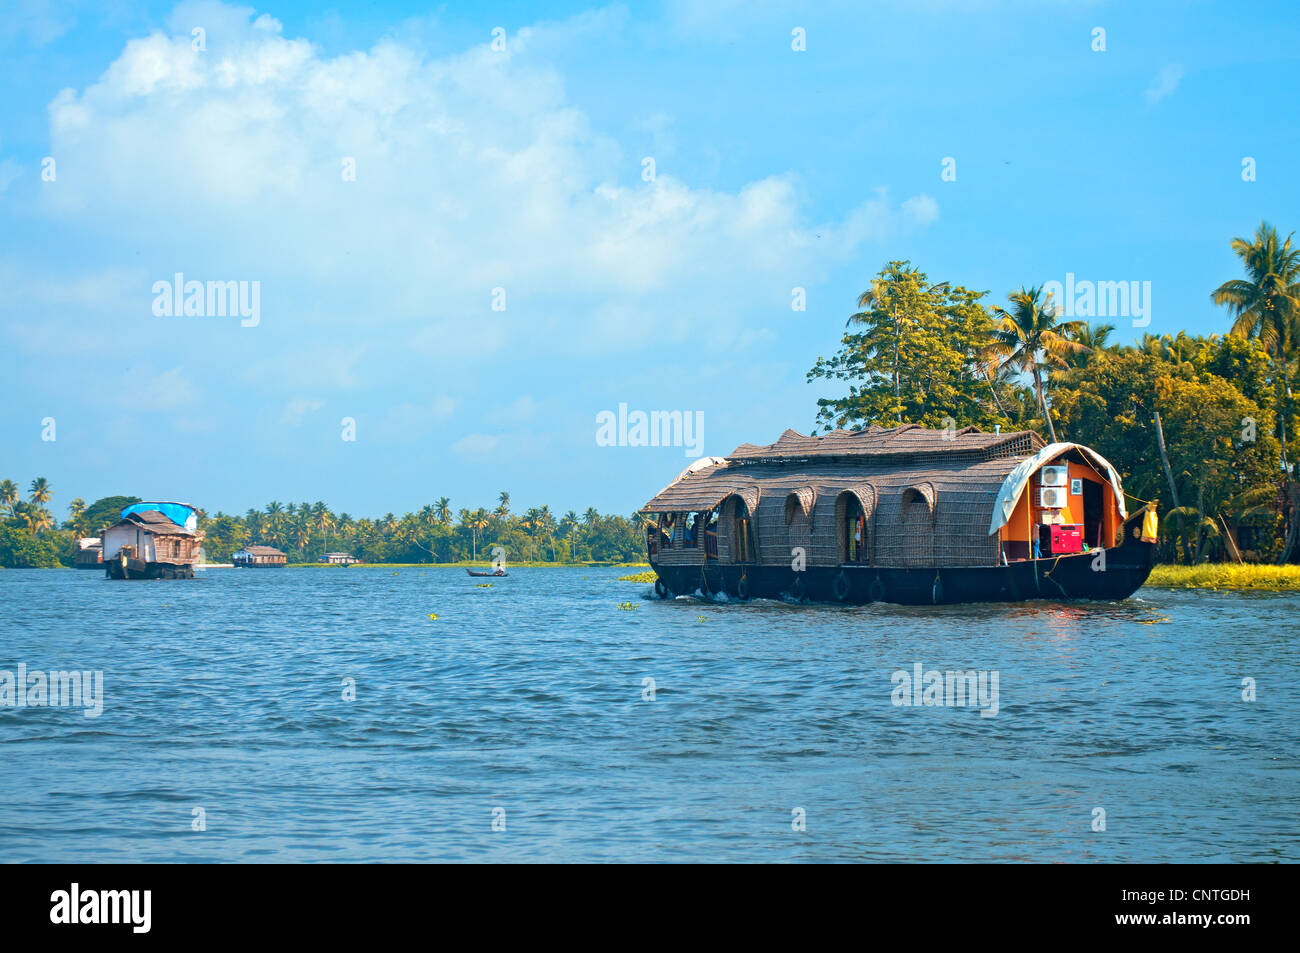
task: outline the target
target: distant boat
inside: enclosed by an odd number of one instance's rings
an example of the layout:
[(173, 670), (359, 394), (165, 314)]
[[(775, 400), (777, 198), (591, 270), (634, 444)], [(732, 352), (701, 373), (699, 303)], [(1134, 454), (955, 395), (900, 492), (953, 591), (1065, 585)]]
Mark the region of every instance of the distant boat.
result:
[(474, 577), (503, 577), (507, 575), (506, 571), (502, 569), (491, 571), (478, 571), (467, 568), (468, 575)]
[(199, 560), (204, 533), (197, 528), (197, 511), (189, 504), (170, 502), (140, 502), (121, 510), (121, 519), (106, 530), (101, 538), (102, 565), (107, 577), (115, 579), (193, 579), (195, 565)]

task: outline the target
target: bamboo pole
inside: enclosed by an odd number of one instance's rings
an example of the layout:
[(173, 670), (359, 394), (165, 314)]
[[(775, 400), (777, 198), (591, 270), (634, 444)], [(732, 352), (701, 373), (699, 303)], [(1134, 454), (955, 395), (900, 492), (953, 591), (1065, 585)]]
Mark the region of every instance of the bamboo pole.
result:
[(1229, 526), (1224, 516), (1220, 513), (1219, 520), (1224, 530), (1229, 551), (1235, 559), (1238, 564), (1243, 563), (1243, 559), (1238, 548)]

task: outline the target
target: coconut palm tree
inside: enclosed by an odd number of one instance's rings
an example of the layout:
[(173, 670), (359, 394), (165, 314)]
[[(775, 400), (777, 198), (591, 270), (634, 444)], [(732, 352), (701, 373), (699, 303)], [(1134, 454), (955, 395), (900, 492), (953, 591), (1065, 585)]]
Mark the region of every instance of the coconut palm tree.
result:
[(29, 498), (31, 502), (38, 505), (42, 505), (47, 502), (53, 495), (47, 479), (42, 476), (32, 481), (29, 488), (30, 494)]
[(473, 558), (477, 558), (476, 551), (477, 541), (479, 537), (490, 524), (491, 520), (490, 513), (484, 508), (480, 508), (471, 513), (470, 525), (473, 532), (474, 544), (474, 554)]
[(6, 479), (0, 482), (0, 503), (9, 508), (11, 517), (13, 514), (13, 507), (19, 500), (19, 489), (17, 484), (12, 480)]
[(570, 559), (576, 558), (576, 536), (579, 525), (579, 519), (575, 511), (571, 510), (565, 513), (559, 523), (559, 533), (568, 542)]
[(444, 526), (449, 526), (452, 521), (449, 498), (444, 496), (438, 499), (435, 505), (437, 521)]
[(1287, 445), (1292, 398), (1290, 381), (1298, 358), (1297, 345), (1300, 341), (1300, 249), (1292, 245), (1292, 235), (1281, 241), (1275, 228), (1262, 220), (1252, 240), (1239, 237), (1233, 239), (1231, 247), (1243, 263), (1247, 278), (1225, 281), (1210, 295), (1215, 304), (1226, 306), (1233, 319), (1232, 334), (1258, 339), (1270, 356), (1277, 406), (1277, 423), (1290, 517), (1286, 540), (1279, 557), (1279, 563), (1288, 562), (1300, 538), (1300, 493), (1290, 474)]
[(1086, 350), (1067, 356), (1068, 362), (1074, 367), (1088, 367), (1102, 354), (1112, 354), (1118, 351), (1118, 345), (1111, 344), (1111, 337), (1116, 329), (1115, 325), (1107, 323), (1101, 324), (1084, 323), (1081, 327), (1066, 334), (1069, 340), (1084, 346)]
[(510, 509), (510, 494), (506, 491), (500, 491), (498, 499), (498, 505), (494, 512), (497, 517), (503, 519), (509, 515)]
[(1262, 221), (1253, 240), (1237, 237), (1232, 240), (1232, 249), (1243, 262), (1247, 278), (1225, 281), (1210, 295), (1215, 304), (1226, 306), (1233, 319), (1231, 333), (1242, 337), (1258, 339), (1270, 356), (1273, 367), (1283, 465), (1287, 462), (1287, 424), (1290, 399), (1290, 369), (1296, 361), (1300, 332), (1300, 249), (1292, 245), (1291, 235), (1281, 242), (1276, 228)]
[(21, 516), (28, 530), (38, 536), (43, 530), (50, 528), (53, 524), (53, 519), (49, 511), (34, 503), (23, 504), (24, 507)]
[(76, 498), (69, 503), (69, 519), (66, 527), (72, 530), (74, 536), (80, 537), (86, 535), (86, 529), (84, 525), (87, 506), (83, 498)]
[(997, 305), (992, 308), (993, 317), (998, 321), (993, 335), (1005, 363), (1031, 376), (1037, 401), (1046, 421), (1052, 443), (1058, 441), (1044, 393), (1044, 373), (1048, 368), (1068, 368), (1067, 356), (1088, 350), (1086, 346), (1070, 338), (1080, 332), (1085, 322), (1079, 320), (1057, 322), (1057, 308), (1050, 302), (1050, 295), (1044, 296), (1040, 287), (1023, 288), (1007, 296), (1013, 308), (1009, 311)]

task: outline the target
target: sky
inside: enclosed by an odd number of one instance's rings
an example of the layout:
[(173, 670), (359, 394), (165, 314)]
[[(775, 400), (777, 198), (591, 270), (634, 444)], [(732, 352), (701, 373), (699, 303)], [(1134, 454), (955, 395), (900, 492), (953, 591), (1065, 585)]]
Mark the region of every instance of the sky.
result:
[[(241, 4), (13, 0), (0, 21), (0, 478), (50, 480), (58, 516), (72, 499), (127, 494), (237, 513), (270, 501), (322, 500), (357, 517), (412, 510), (446, 495), (454, 508), (492, 505), (504, 489), (514, 505), (631, 513), (695, 459), (813, 428), (817, 398), (834, 390), (805, 376), (818, 357), (833, 354), (858, 295), (887, 260), (909, 259), (931, 277), (987, 291), (992, 304), (1023, 284), (1137, 281), (1143, 314), (1100, 315), (1125, 343), (1145, 333), (1224, 332), (1229, 320), (1208, 293), (1241, 270), (1229, 243), (1267, 219), (1286, 233), (1300, 226), (1295, 108), (1300, 59), (1300, 8), (1274, 3), (887, 0), (871, 3), (676, 2), (620, 5), (483, 3)], [(625, 411), (681, 411), (702, 426), (691, 446), (602, 446), (597, 420)], [(244, 292), (245, 313), (213, 313), (207, 283)], [(181, 274), (181, 309), (169, 289)]]

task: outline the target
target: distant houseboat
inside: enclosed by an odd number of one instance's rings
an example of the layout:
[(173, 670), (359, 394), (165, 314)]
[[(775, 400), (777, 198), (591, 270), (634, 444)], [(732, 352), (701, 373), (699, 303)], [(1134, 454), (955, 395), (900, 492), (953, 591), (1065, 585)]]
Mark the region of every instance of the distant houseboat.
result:
[(84, 537), (76, 539), (76, 547), (73, 553), (74, 568), (81, 569), (100, 569), (103, 565), (101, 537)]
[(328, 564), (352, 565), (359, 562), (360, 560), (348, 553), (325, 553), (321, 561)]
[(1144, 584), (1154, 562), (1156, 525), (1153, 507), (1128, 515), (1118, 472), (1099, 453), (1077, 443), (1046, 443), (1034, 432), (984, 433), (977, 428), (943, 431), (910, 425), (804, 436), (790, 429), (768, 446), (741, 445), (728, 457), (699, 459), (641, 509), (653, 518), (646, 539), (658, 595), (725, 592), (736, 597), (798, 598), (857, 603), (876, 601), (928, 604), (1032, 599), (1124, 599)]
[(285, 567), (288, 558), (285, 553), (273, 547), (262, 545), (249, 545), (233, 554), (231, 560), (234, 567), (253, 568), (262, 568)]
[(120, 521), (104, 531), (102, 538), (102, 558), (106, 576), (117, 579), (193, 578), (193, 566), (199, 561), (203, 533), (197, 529), (197, 511), (189, 504), (170, 502), (142, 502), (127, 507), (122, 512)]

